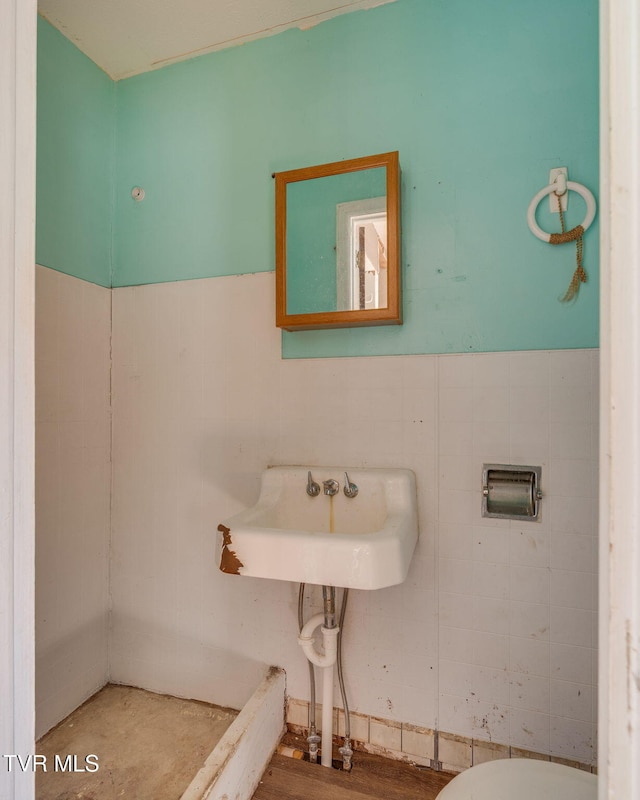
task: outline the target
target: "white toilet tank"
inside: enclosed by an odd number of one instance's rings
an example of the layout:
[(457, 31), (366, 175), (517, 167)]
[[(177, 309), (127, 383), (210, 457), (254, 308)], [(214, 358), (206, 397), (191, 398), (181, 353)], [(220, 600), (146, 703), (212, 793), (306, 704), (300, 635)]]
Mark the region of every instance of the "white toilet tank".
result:
[(597, 800), (597, 777), (585, 771), (555, 763), (530, 759), (513, 758), (493, 761), (477, 765), (457, 775), (438, 795), (438, 800)]

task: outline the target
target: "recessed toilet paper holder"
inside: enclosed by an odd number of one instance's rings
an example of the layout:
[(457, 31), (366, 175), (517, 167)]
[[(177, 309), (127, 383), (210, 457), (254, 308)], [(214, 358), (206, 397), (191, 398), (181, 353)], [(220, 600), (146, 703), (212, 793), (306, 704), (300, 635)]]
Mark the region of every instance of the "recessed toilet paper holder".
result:
[(539, 504), (543, 495), (540, 489), (541, 467), (494, 464), (483, 464), (482, 483), (482, 517), (518, 520), (537, 520), (539, 511)]

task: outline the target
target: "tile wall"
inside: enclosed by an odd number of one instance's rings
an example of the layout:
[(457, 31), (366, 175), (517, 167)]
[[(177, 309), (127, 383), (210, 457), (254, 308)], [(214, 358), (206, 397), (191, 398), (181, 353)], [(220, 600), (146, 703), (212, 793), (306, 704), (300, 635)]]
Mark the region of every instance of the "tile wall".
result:
[(37, 737), (43, 734), (105, 683), (108, 675), (108, 591), (111, 469), (110, 350), (111, 290), (38, 266), (36, 273), (36, 695)]
[[(460, 772), (480, 763), (508, 758), (531, 758), (556, 762), (588, 771), (596, 771), (596, 765), (575, 760), (481, 739), (425, 728), (407, 723), (350, 712), (350, 738), (353, 749), (376, 753), (390, 758), (450, 772)], [(309, 702), (289, 698), (286, 707), (287, 728), (300, 736), (307, 736), (309, 728)], [(341, 709), (334, 709), (333, 728), (339, 738), (345, 736), (345, 712)], [(320, 704), (317, 709), (317, 728), (321, 731), (322, 723)]]
[[(595, 745), (597, 613), (597, 353), (591, 350), (439, 358), (439, 634), (440, 640), (439, 725), (440, 729), (588, 762)], [(540, 523), (520, 523), (480, 518), (479, 472), (483, 461), (541, 465), (544, 496)]]
[[(111, 582), (113, 609), (110, 660), (113, 680), (238, 707), (249, 697), (265, 662), (285, 667), (289, 697), (308, 700), (308, 669), (297, 644), (297, 586), (221, 574), (214, 560), (217, 523), (256, 500), (261, 470), (276, 463), (410, 467), (417, 475), (421, 534), (407, 582), (382, 591), (351, 593), (344, 642), (346, 683), (353, 711), (364, 716), (533, 751), (590, 764), (595, 757), (596, 615), (597, 351), (581, 350), (458, 355), (282, 360), (273, 317), (273, 273), (248, 275), (116, 289), (113, 293), (113, 361), (114, 465)], [(540, 521), (520, 524), (480, 517), (482, 462), (541, 465), (544, 497)], [(318, 609), (319, 592), (306, 602), (307, 615)]]

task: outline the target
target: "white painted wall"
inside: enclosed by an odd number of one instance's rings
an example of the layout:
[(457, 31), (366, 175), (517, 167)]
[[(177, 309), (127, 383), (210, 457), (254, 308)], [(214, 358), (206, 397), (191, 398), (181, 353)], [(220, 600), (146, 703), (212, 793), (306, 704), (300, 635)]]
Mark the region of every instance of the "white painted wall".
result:
[[(581, 351), (297, 360), (280, 360), (280, 335), (273, 325), (273, 274), (261, 274), (118, 289), (113, 294), (114, 463), (112, 589), (113, 596), (112, 675), (116, 680), (232, 705), (247, 698), (256, 682), (251, 661), (284, 666), (289, 696), (307, 699), (307, 667), (297, 644), (297, 587), (292, 584), (222, 575), (213, 559), (217, 522), (256, 500), (261, 472), (267, 465), (288, 463), (410, 467), (416, 472), (422, 536), (406, 583), (384, 591), (352, 593), (345, 635), (345, 673), (353, 710), (591, 763), (595, 754), (598, 352)], [(479, 516), (482, 462), (541, 464), (544, 496), (540, 523), (516, 524)]]
[(109, 553), (111, 466), (110, 351), (111, 327), (111, 290), (43, 267), (37, 267), (36, 297), (36, 736), (41, 736), (108, 681)]
[[(35, 107), (36, 13), (34, 0), (7, 0), (0, 5), (0, 210), (0, 754), (28, 754), (33, 752), (34, 719), (33, 568), (34, 527), (33, 412), (34, 400), (33, 363), (35, 188)], [(0, 769), (0, 800), (27, 800), (33, 796), (33, 774), (9, 772), (4, 759)]]

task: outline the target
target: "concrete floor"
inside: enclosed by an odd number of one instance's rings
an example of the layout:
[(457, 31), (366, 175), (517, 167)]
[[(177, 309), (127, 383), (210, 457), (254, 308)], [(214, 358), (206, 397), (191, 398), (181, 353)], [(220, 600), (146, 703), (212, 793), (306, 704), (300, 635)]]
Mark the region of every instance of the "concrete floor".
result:
[(180, 699), (125, 686), (107, 685), (40, 740), (35, 752), (46, 757), (47, 772), (37, 769), (36, 782), (36, 800), (122, 800), (178, 800), (217, 743), (239, 712), (195, 701)]

